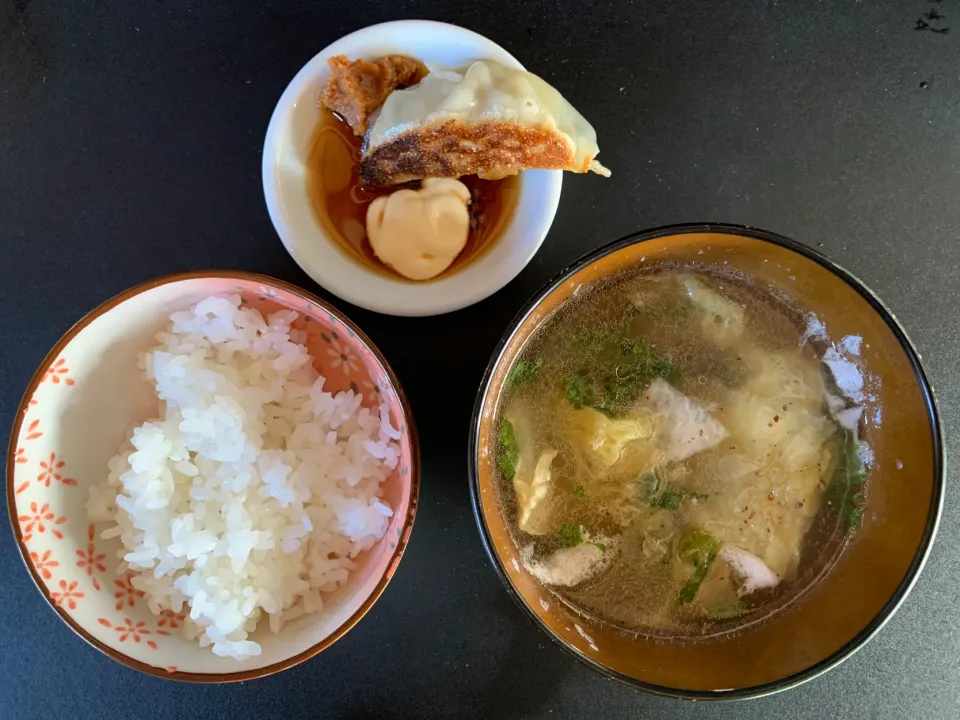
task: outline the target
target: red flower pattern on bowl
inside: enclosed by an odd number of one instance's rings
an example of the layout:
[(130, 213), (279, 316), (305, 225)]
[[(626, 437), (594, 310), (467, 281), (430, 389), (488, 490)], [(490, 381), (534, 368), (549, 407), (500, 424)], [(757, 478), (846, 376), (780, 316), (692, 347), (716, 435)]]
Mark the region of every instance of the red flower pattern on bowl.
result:
[[(347, 319), (315, 297), (279, 281), (248, 273), (185, 273), (138, 286), (100, 306), (81, 321), (55, 347), (33, 378), (15, 421), (7, 462), (8, 502), (20, 549), (42, 594), (76, 632), (118, 661), (152, 674), (200, 682), (249, 679), (285, 669), (319, 652), (344, 634), (369, 609), (391, 577), (409, 536), (419, 489), (418, 449), (407, 404), (383, 358)], [(385, 497), (395, 512), (385, 538), (363, 555), (346, 588), (326, 602), (331, 611), (301, 618), (273, 636), (262, 622), (255, 637), (265, 650), (261, 656), (240, 662), (218, 657), (182, 635), (184, 613), (153, 615), (128, 573), (116, 574), (123, 555), (120, 540), (99, 537), (105, 527), (92, 524), (84, 511), (89, 487), (105, 478), (108, 462), (132, 426), (156, 414), (156, 397), (137, 366), (137, 353), (150, 347), (172, 312), (185, 309), (207, 296), (239, 294), (244, 305), (266, 314), (288, 308), (301, 314), (293, 326), (307, 333), (307, 345), (318, 371), (327, 378), (326, 389), (363, 393), (366, 406), (387, 402), (393, 425), (401, 430), (401, 463), (384, 486)]]

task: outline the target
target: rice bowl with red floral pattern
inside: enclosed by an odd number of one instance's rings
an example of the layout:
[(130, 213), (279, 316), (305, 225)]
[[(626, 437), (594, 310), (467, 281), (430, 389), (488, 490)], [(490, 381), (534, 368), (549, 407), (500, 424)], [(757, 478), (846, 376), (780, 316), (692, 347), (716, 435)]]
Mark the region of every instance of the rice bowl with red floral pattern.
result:
[(244, 680), (286, 668), (315, 654), (336, 640), (368, 610), (395, 570), (411, 527), (418, 489), (416, 440), (405, 401), (385, 362), (356, 328), (320, 301), (282, 283), (241, 272), (212, 275), (189, 274), (148, 283), (106, 303), (81, 321), (54, 349), (32, 382), (14, 428), (8, 460), (8, 498), (19, 546), (39, 588), (74, 630), (117, 660), (150, 673), (196, 681)]

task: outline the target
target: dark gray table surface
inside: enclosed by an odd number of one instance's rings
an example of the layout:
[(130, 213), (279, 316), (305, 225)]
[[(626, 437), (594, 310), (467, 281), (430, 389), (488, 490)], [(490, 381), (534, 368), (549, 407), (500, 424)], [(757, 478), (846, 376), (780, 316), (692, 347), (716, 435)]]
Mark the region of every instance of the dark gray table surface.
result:
[[(906, 604), (876, 639), (841, 667), (795, 691), (748, 703), (716, 705), (683, 703), (650, 697), (602, 678), (562, 653), (515, 608), (484, 556), (467, 500), (466, 443), (470, 411), (484, 366), (503, 327), (528, 296), (561, 268), (591, 248), (637, 229), (685, 221), (723, 221), (767, 227), (817, 247), (856, 273), (885, 300), (910, 332), (936, 385), (952, 455), (960, 435), (960, 275), (956, 250), (960, 223), (960, 1), (785, 0), (462, 2), (205, 2), (126, 0), (107, 2), (0, 0), (0, 435), (6, 435), (23, 387), (48, 349), (81, 314), (132, 284), (174, 271), (225, 266), (264, 272), (319, 291), (284, 252), (265, 211), (260, 184), (261, 143), (274, 103), (300, 66), (338, 36), (378, 21), (414, 17), (451, 21), (491, 37), (557, 86), (595, 125), (612, 179), (567, 176), (557, 220), (541, 252), (514, 282), (486, 302), (450, 316), (428, 319), (387, 318), (333, 301), (366, 330), (394, 365), (414, 405), (423, 444), (423, 490), (412, 543), (391, 585), (367, 617), (332, 649), (288, 672), (243, 685), (196, 687), (142, 676), (109, 660), (80, 641), (42, 601), (23, 568), (9, 531), (0, 532), (0, 716), (7, 718), (169, 717), (482, 718), (958, 718), (960, 706), (960, 491), (950, 484), (943, 523), (927, 568)], [(932, 7), (945, 16), (943, 34), (913, 28)]]

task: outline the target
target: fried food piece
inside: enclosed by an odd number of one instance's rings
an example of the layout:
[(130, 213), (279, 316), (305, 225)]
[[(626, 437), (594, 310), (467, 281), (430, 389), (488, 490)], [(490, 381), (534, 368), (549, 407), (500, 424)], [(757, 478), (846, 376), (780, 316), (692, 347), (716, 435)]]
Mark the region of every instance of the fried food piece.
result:
[(591, 167), (573, 164), (572, 151), (562, 137), (548, 129), (524, 127), (504, 122), (485, 122), (475, 126), (452, 120), (398, 134), (389, 141), (364, 155), (360, 165), (360, 177), (366, 185), (386, 186), (404, 183), (424, 178), (455, 178), (475, 174), (485, 179), (494, 180), (517, 174), (521, 170), (530, 168), (571, 170), (583, 173)]
[(592, 172), (609, 177), (610, 171), (595, 160), (599, 151), (594, 127), (554, 88), (532, 73), (507, 67), (491, 61), (477, 61), (464, 73), (436, 68), (414, 88), (388, 96), (364, 141), (359, 174), (366, 185), (387, 186), (424, 178), (441, 177), (453, 178), (474, 174), (489, 180), (514, 175), (524, 169), (566, 170), (579, 173)]
[(328, 59), (331, 76), (320, 99), (321, 105), (340, 115), (350, 126), (356, 136), (363, 136), (367, 129), (370, 115), (382, 105), (390, 93), (399, 88), (406, 88), (417, 84), (430, 72), (420, 60), (401, 55), (389, 55), (372, 62), (361, 59), (351, 61), (343, 54)]

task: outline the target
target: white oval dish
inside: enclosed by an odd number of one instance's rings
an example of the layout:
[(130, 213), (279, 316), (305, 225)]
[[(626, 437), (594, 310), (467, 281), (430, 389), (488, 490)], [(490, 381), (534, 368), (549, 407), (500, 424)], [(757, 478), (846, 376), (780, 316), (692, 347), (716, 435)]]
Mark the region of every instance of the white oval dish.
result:
[(562, 171), (522, 171), (517, 203), (507, 227), (491, 248), (464, 268), (440, 280), (416, 283), (386, 277), (360, 265), (334, 245), (315, 217), (307, 193), (306, 162), (320, 115), (318, 100), (329, 76), (328, 59), (338, 54), (373, 59), (392, 53), (405, 54), (429, 63), (458, 68), (480, 59), (491, 59), (509, 67), (522, 69), (522, 65), (502, 47), (474, 32), (448, 24), (426, 21), (398, 21), (368, 27), (353, 33), (328, 46), (305, 65), (286, 88), (273, 113), (265, 139), (262, 164), (262, 178), (266, 205), (275, 228), (290, 255), (313, 280), (334, 294), (355, 305), (386, 314), (406, 316), (437, 315), (467, 307), (495, 293), (514, 278), (527, 265), (541, 245), (554, 219), (562, 186)]

